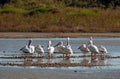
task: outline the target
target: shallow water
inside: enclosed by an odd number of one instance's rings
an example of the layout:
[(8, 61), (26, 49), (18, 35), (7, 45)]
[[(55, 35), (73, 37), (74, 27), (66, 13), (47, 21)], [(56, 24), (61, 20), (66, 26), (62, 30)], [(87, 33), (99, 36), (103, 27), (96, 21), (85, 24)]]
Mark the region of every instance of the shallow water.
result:
[[(120, 68), (119, 64), (120, 62), (120, 58), (111, 58), (109, 59), (107, 58), (103, 60), (97, 60), (96, 62), (90, 61), (92, 60), (88, 57), (84, 58), (72, 58), (68, 60), (64, 60), (61, 58), (55, 58), (50, 60), (45, 58), (41, 59), (32, 59), (32, 62), (30, 61), (31, 62), (26, 61), (23, 59), (14, 59), (0, 58), (0, 62), (3, 63), (15, 63), (19, 64), (24, 63), (51, 63), (61, 62), (64, 63), (62, 62), (69, 63), (91, 63), (96, 65), (110, 65), (108, 66), (102, 66), (102, 68)], [(11, 56), (11, 53), (14, 53), (16, 50), (17, 55), (19, 55), (20, 57), (21, 53), (19, 51), (20, 48), (26, 45), (28, 40), (32, 38), (23, 38), (24, 39), (0, 39), (0, 57), (5, 56)], [(98, 46), (102, 45), (106, 47), (108, 51), (108, 55), (110, 56), (114, 56), (115, 57), (120, 56), (120, 38), (104, 38), (100, 37), (98, 38), (93, 38), (94, 40), (94, 44)], [(52, 41), (53, 45), (56, 45), (59, 41), (63, 41), (65, 46), (66, 44), (66, 40), (68, 39), (64, 38), (33, 38), (32, 37), (33, 42), (32, 45), (37, 46), (39, 44), (43, 45), (44, 47), (45, 52), (47, 52), (47, 47), (49, 39), (50, 40)], [(88, 42), (89, 38), (71, 38), (70, 41), (70, 43), (73, 49), (75, 57), (76, 56), (80, 55), (79, 56), (83, 55), (77, 48), (82, 44)], [(56, 52), (57, 52), (56, 48), (55, 51)], [(75, 67), (73, 68), (77, 68), (79, 67)], [(2, 52), (5, 51), (5, 53)], [(60, 54), (55, 54), (58, 55)], [(69, 67), (72, 68), (74, 67)], [(99, 66), (95, 66), (97, 67)]]

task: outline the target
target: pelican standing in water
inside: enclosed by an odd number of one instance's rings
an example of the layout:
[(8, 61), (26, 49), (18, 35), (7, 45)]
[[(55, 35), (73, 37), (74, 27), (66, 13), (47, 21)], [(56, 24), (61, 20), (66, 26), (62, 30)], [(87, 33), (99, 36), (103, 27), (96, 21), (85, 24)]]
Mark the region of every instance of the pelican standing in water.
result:
[(65, 52), (66, 52), (66, 57), (68, 55), (69, 58), (71, 53), (72, 55), (73, 53), (73, 51), (71, 47), (70, 43), (69, 39), (70, 40), (69, 36), (67, 39), (67, 44)]
[(99, 54), (99, 50), (96, 45), (93, 44), (93, 41), (92, 36), (89, 41), (87, 46), (91, 53), (91, 55), (92, 59), (96, 59), (96, 54)]
[(41, 54), (40, 55), (44, 54), (44, 51), (43, 46), (39, 45), (38, 44), (35, 48), (35, 51), (39, 54), (37, 55)]
[(50, 59), (51, 57), (54, 52), (54, 47), (52, 46), (52, 42), (50, 41), (48, 41), (48, 54)]
[(84, 54), (84, 58), (88, 52), (89, 54), (90, 52), (90, 51), (87, 46), (86, 44), (82, 44), (78, 49), (80, 49), (80, 51)]
[(34, 53), (35, 52), (35, 48), (32, 44), (31, 46), (32, 42), (32, 40), (30, 39), (28, 43), (29, 44), (20, 49), (22, 52), (27, 53)]
[(55, 48), (57, 45), (57, 51), (58, 49), (59, 53), (62, 53), (63, 54), (63, 58), (65, 58), (64, 55), (65, 54), (67, 58), (70, 58), (70, 54), (73, 54), (73, 50), (72, 50), (69, 40), (69, 36), (67, 39), (67, 44), (68, 45), (64, 46), (62, 41), (60, 41), (56, 46), (55, 44)]
[(62, 41), (60, 41), (56, 46), (55, 44), (55, 48), (57, 45), (57, 48), (58, 52), (63, 54), (63, 58), (64, 56), (64, 51), (65, 53), (64, 49), (65, 51), (65, 46), (64, 46)]
[(106, 48), (105, 47), (101, 45), (102, 46), (98, 47), (100, 54), (103, 55), (107, 53), (108, 53)]

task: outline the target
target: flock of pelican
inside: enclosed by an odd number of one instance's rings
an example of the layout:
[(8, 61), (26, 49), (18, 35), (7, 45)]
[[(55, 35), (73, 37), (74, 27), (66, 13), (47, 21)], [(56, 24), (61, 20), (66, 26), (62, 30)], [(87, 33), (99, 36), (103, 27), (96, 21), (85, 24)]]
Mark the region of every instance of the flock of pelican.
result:
[[(54, 53), (55, 48), (57, 48), (58, 52), (62, 54), (63, 54), (63, 58), (70, 58), (70, 55), (74, 53), (73, 52), (72, 48), (70, 44), (70, 39), (68, 36), (67, 41), (67, 45), (63, 45), (63, 42), (62, 41), (58, 42), (55, 46), (52, 46), (52, 42), (50, 41), (48, 41), (48, 47), (47, 47), (49, 58), (51, 58), (51, 57)], [(77, 48), (84, 54), (84, 57), (85, 55), (90, 53), (92, 58), (95, 59), (96, 59), (96, 55), (99, 54), (103, 55), (107, 53), (107, 49), (103, 46), (97, 47), (95, 44), (94, 46), (93, 39), (91, 36), (90, 39), (87, 43), (83, 44)], [(39, 45), (35, 47), (35, 46), (32, 45), (32, 40), (31, 39), (27, 42), (29, 43), (19, 50), (25, 53), (35, 53), (35, 52), (39, 54), (40, 54), (40, 55), (45, 53), (43, 46)]]

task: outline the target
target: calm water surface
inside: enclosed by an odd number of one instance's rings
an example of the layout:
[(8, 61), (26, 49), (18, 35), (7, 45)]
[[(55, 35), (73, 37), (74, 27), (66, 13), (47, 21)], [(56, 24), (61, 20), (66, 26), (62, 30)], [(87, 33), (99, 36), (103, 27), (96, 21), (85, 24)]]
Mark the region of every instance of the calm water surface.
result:
[[(59, 58), (60, 59), (53, 59), (49, 60), (45, 59), (39, 60), (34, 59), (34, 61), (33, 59), (34, 63), (40, 63), (53, 62), (72, 62), (70, 63), (74, 62), (81, 63), (85, 62), (86, 63), (86, 62), (89, 63), (89, 62), (95, 64), (110, 64), (113, 65), (108, 67), (110, 68), (120, 68), (120, 58), (105, 59), (104, 61), (102, 60), (98, 60), (100, 61), (94, 62), (90, 61), (90, 59), (91, 58), (86, 58), (84, 62), (84, 59), (82, 58), (72, 58), (69, 60), (65, 60), (63, 61), (63, 60)], [(98, 46), (102, 45), (106, 47), (108, 51), (108, 55), (116, 57), (114, 56), (120, 56), (120, 38), (104, 38), (100, 37), (98, 38), (92, 38), (94, 39), (94, 43), (97, 47)], [(26, 45), (29, 39), (32, 39), (30, 38), (24, 38), (22, 39), (0, 39), (0, 56), (2, 56), (3, 51), (6, 51), (8, 53), (12, 53), (16, 51), (19, 51), (20, 48)], [(47, 52), (47, 48), (48, 42), (50, 39), (52, 42), (53, 46), (57, 44), (59, 41), (63, 41), (65, 46), (66, 44), (67, 39), (65, 38), (32, 38), (33, 42), (32, 45), (37, 46), (39, 44), (44, 46), (44, 47), (45, 52)], [(70, 41), (70, 43), (73, 49), (75, 55), (82, 55), (82, 54), (77, 48), (82, 44), (88, 42), (89, 38), (71, 38)], [(10, 62), (18, 61), (15, 63), (24, 63), (24, 60), (20, 59), (22, 60), (16, 59), (0, 59), (0, 63), (1, 62), (5, 63), (9, 61)], [(103, 67), (101, 68), (107, 68), (105, 67), (107, 66)], [(57, 52), (56, 48), (55, 51), (56, 52)], [(16, 52), (19, 53), (21, 52)], [(87, 59), (87, 62), (86, 60)]]

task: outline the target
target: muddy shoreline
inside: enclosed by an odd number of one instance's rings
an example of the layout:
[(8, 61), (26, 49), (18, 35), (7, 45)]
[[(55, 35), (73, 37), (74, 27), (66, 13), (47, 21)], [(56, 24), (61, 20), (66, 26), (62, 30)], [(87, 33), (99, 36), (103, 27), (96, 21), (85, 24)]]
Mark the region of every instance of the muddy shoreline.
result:
[(29, 32), (0, 32), (0, 38), (58, 38), (71, 37), (75, 38), (84, 37), (91, 37), (89, 36), (98, 37), (120, 37), (120, 33), (43, 33)]

